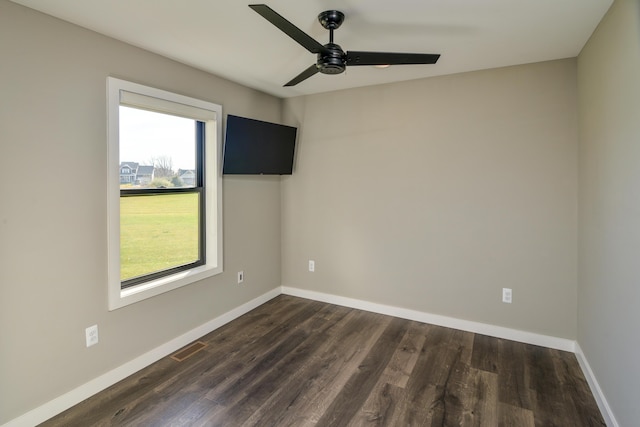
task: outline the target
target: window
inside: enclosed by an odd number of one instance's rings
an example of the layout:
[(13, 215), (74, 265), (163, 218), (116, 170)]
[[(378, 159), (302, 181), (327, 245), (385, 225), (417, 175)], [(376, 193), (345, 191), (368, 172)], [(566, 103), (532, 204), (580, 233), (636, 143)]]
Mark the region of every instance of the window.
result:
[(110, 311), (222, 272), (221, 170), (219, 166), (221, 157), (221, 106), (208, 102), (113, 78), (108, 78), (108, 142), (109, 146), (108, 195), (108, 278)]

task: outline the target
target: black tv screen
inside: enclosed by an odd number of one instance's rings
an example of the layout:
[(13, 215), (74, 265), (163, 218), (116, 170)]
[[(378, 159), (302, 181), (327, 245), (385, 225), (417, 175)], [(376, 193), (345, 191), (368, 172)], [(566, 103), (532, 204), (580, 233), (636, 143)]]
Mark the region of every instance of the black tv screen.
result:
[(226, 122), (226, 134), (224, 150), (223, 174), (273, 174), (277, 175), (292, 174), (297, 128), (228, 114)]

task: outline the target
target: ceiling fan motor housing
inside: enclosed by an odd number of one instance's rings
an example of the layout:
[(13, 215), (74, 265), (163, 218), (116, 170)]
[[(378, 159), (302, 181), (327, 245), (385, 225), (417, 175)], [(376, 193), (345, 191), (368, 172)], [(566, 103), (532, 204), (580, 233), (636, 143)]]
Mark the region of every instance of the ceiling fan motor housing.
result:
[(324, 74), (339, 74), (345, 71), (346, 65), (346, 55), (339, 45), (332, 43), (325, 44), (323, 50), (317, 54), (317, 66), (320, 72)]

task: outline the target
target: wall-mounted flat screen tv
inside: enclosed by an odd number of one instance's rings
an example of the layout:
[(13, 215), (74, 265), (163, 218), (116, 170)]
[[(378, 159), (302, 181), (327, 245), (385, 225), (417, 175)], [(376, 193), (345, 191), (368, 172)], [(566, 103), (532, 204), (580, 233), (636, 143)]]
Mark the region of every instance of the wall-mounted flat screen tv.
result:
[(292, 174), (294, 157), (297, 128), (228, 114), (226, 122), (226, 134), (224, 150), (223, 174), (266, 174), (281, 175)]

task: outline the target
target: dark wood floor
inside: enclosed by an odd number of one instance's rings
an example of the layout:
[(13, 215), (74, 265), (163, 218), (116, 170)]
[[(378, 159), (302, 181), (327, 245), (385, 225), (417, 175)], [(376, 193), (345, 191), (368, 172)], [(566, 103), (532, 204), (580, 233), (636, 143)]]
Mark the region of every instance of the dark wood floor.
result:
[(574, 355), (569, 353), (288, 296), (280, 296), (200, 339), (208, 346), (181, 362), (167, 357), (48, 421), (43, 426), (360, 426), (381, 425), (404, 426), (604, 426), (604, 422)]

